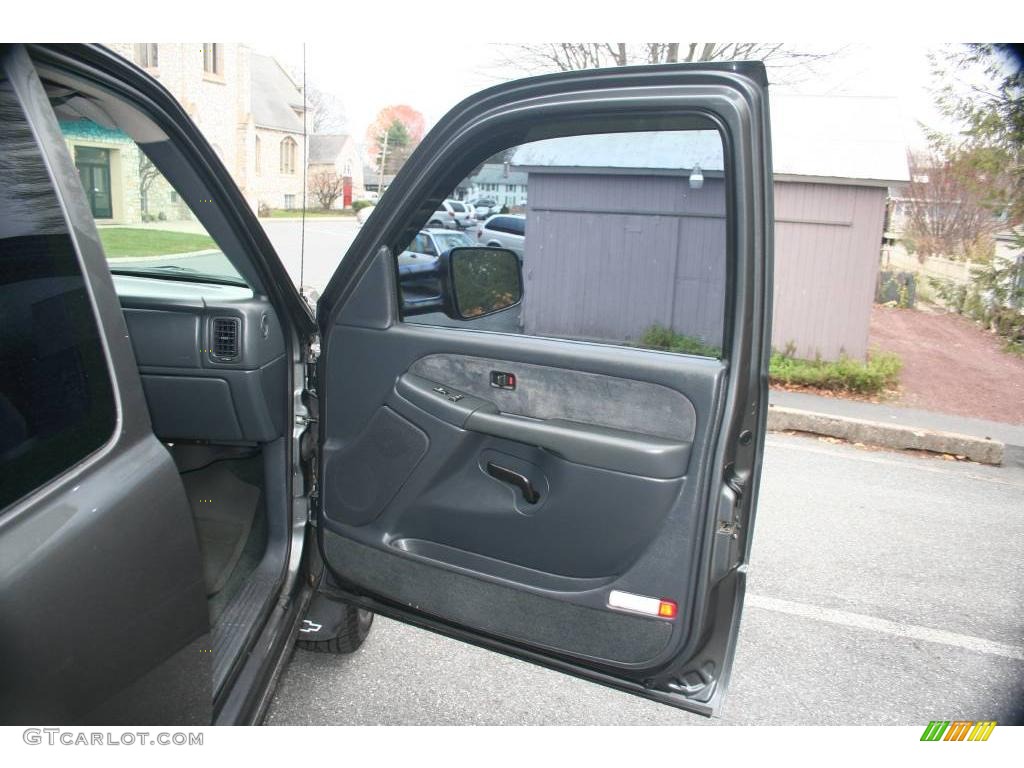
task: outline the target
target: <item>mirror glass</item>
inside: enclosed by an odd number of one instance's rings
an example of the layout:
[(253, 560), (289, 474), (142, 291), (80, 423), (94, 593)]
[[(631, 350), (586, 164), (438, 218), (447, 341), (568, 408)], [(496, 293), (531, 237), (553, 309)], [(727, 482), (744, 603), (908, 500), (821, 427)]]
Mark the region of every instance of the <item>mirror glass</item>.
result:
[(455, 312), (459, 317), (467, 319), (484, 316), (515, 306), (523, 298), (518, 256), (510, 250), (491, 247), (456, 247), (449, 252), (452, 286), (452, 302)]

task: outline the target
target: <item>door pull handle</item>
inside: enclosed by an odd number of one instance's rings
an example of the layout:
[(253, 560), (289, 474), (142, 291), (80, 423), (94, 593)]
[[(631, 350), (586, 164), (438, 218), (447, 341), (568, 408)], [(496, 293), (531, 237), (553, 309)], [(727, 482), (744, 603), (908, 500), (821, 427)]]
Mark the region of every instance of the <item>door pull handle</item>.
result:
[(536, 504), (540, 498), (540, 494), (536, 489), (528, 477), (522, 474), (501, 466), (489, 461), (487, 464), (487, 471), (489, 475), (499, 480), (510, 484), (520, 489), (526, 501), (531, 504)]

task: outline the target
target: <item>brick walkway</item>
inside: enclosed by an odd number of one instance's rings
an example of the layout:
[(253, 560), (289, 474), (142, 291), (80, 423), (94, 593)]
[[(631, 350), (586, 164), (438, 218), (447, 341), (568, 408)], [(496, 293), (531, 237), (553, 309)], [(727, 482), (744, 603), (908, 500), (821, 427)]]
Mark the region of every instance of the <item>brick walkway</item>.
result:
[(870, 346), (898, 354), (902, 360), (901, 394), (891, 403), (907, 407), (1016, 424), (1024, 424), (1024, 358), (1003, 351), (1001, 339), (984, 331), (966, 318), (952, 314), (935, 314), (923, 311), (895, 309), (876, 305), (871, 312)]

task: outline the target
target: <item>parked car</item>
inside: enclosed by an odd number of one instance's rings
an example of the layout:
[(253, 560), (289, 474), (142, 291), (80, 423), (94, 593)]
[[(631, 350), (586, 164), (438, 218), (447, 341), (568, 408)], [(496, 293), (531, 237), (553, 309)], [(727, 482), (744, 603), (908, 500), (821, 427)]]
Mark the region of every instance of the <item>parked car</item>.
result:
[[(0, 47), (0, 565), (0, 724), (224, 724), (260, 722), (295, 643), (329, 653), (350, 653), (362, 645), (376, 613), (670, 706), (710, 716), (719, 708), (730, 675), (743, 601), (768, 410), (767, 367), (770, 347), (772, 189), (766, 67), (751, 61), (560, 73), (493, 86), (438, 122), (365, 222), (311, 313), (237, 183), (186, 111), (153, 76), (101, 46), (57, 44)], [(443, 291), (446, 326), (408, 322), (439, 308), (402, 305), (395, 256), (428, 219), (426, 200), (451, 180), (452, 158), (481, 163), (496, 150), (479, 137), (504, 136), (513, 144), (597, 124), (632, 130), (649, 117), (660, 131), (668, 120), (704, 121), (726, 134), (730, 276), (722, 321), (728, 334), (722, 359), (555, 338), (480, 331), (466, 322), (517, 307), (524, 296), (521, 265), (510, 249), (454, 246), (431, 261)], [(96, 224), (112, 216), (109, 157), (91, 145), (109, 135), (132, 162), (144, 156), (217, 245), (198, 256), (116, 259), (103, 242), (123, 234)], [(77, 166), (65, 130), (90, 138)], [(438, 252), (446, 243), (430, 226), (427, 239)]]
[(472, 227), (474, 223), (470, 208), (463, 202), (449, 199), (444, 201), (431, 217), (428, 223), (428, 228), (438, 229), (442, 228), (462, 230)]
[(479, 221), (483, 221), (492, 215), (500, 213), (502, 207), (500, 203), (492, 199), (486, 198), (482, 198), (468, 203), (473, 210), (474, 218)]
[(507, 248), (515, 252), (522, 260), (524, 255), (526, 218), (524, 215), (502, 214), (489, 217), (479, 228), (477, 232), (477, 239), (479, 243), (490, 246)]
[(418, 302), (436, 298), (440, 295), (441, 287), (437, 264), (440, 256), (455, 247), (471, 247), (477, 244), (466, 233), (443, 229), (426, 229), (420, 231), (406, 249), (398, 257), (399, 280), (403, 299), (406, 303)]

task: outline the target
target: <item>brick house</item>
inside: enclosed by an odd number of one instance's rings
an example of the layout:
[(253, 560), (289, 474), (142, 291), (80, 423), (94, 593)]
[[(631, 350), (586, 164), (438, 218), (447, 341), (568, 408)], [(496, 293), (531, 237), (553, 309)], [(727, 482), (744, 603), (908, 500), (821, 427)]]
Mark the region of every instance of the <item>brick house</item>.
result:
[[(300, 206), (302, 197), (302, 165), (305, 156), (302, 92), (274, 58), (254, 54), (248, 46), (232, 43), (108, 43), (107, 47), (146, 70), (171, 92), (207, 138), (254, 210), (262, 203), (273, 209)], [(174, 220), (191, 218), (188, 210), (160, 174), (147, 183), (146, 160), (126, 134), (84, 122), (61, 124), (97, 221), (117, 224), (134, 223), (152, 219)]]
[[(351, 201), (365, 198), (366, 190), (363, 164), (354, 140), (349, 134), (316, 134), (309, 137), (308, 177), (311, 191), (316, 183), (317, 175), (323, 173), (333, 174), (345, 180), (346, 193), (335, 201), (334, 208), (344, 208), (346, 201), (350, 205)], [(316, 206), (316, 199), (311, 199), (310, 206)]]
[(302, 207), (303, 164), (306, 157), (303, 119), (304, 109), (302, 90), (274, 58), (257, 54), (251, 54), (251, 116), (254, 129), (253, 150), (253, 192), (260, 207), (293, 209)]

